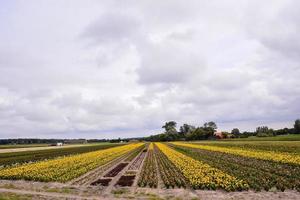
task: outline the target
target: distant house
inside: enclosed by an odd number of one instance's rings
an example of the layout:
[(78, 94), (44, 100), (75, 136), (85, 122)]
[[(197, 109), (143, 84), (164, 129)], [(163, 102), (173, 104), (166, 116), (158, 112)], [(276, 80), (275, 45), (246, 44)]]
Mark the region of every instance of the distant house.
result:
[(56, 142), (58, 143), (53, 143), (49, 145), (51, 146), (63, 146), (63, 143), (61, 142)]
[(214, 135), (217, 139), (223, 139), (224, 138), (224, 134), (221, 132), (215, 132)]

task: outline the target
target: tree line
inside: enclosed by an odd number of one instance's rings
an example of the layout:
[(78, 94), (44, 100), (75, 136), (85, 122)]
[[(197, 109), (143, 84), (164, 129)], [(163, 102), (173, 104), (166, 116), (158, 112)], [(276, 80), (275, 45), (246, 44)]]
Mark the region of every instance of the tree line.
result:
[(24, 144), (53, 144), (60, 143), (73, 144), (90, 143), (109, 142), (113, 143), (117, 143), (121, 141), (121, 139), (87, 139), (89, 140), (83, 139), (47, 139), (29, 138), (17, 138), (15, 139), (0, 139), (0, 145), (5, 145)]
[(254, 136), (263, 137), (280, 135), (293, 134), (300, 134), (300, 119), (296, 119), (293, 128), (287, 128), (279, 129), (275, 130), (266, 126), (257, 127), (255, 131), (251, 132), (248, 131), (242, 132), (237, 128), (233, 128), (231, 132), (221, 132), (221, 135), (216, 135), (217, 126), (215, 122), (211, 121), (203, 124), (203, 126), (197, 127), (188, 124), (184, 124), (180, 127), (178, 132), (176, 128), (177, 122), (173, 121), (166, 122), (162, 127), (165, 131), (163, 133), (154, 135), (144, 138), (144, 140), (151, 141), (170, 141), (183, 140), (187, 141), (196, 140), (203, 140), (223, 138), (246, 138), (250, 136)]
[[(180, 127), (178, 132), (176, 128), (177, 124), (175, 121), (170, 121), (165, 123), (162, 127), (165, 131), (163, 133), (149, 136), (149, 137), (128, 138), (108, 139), (90, 139), (86, 140), (87, 143), (108, 142), (116, 143), (123, 142), (142, 140), (151, 141), (167, 141), (186, 140), (184, 141), (199, 140), (216, 139), (221, 136), (215, 134), (217, 129), (217, 125), (214, 121), (204, 123), (202, 126), (198, 127), (192, 126), (194, 125), (184, 124)], [(266, 126), (257, 127), (255, 131), (251, 132), (247, 131), (241, 132), (238, 128), (234, 128), (231, 132), (222, 132), (222, 138), (246, 138), (250, 136), (256, 136), (261, 137), (281, 135), (294, 134), (300, 134), (300, 119), (296, 119), (293, 128), (287, 128), (279, 129), (275, 130)], [(60, 142), (65, 143), (76, 143), (77, 140), (81, 142), (86, 139), (49, 139), (27, 138), (18, 138), (16, 139), (0, 139), (0, 145), (11, 144), (51, 144)]]

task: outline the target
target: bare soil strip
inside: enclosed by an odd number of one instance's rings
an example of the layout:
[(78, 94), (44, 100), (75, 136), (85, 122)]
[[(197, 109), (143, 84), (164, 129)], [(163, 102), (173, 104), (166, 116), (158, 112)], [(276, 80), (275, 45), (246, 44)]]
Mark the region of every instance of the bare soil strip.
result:
[[(287, 190), (284, 192), (257, 192), (253, 191), (233, 192), (227, 192), (219, 190), (215, 191), (203, 190), (193, 190), (193, 191), (181, 188), (182, 189), (165, 189), (143, 188), (136, 188), (132, 190), (133, 187), (113, 187), (117, 192), (121, 191), (120, 193), (112, 192), (104, 193), (105, 188), (82, 186), (72, 187), (65, 184), (57, 183), (46, 183), (23, 181), (14, 181), (0, 180), (0, 194), (4, 194), (8, 193), (19, 194), (22, 198), (22, 195), (33, 195), (33, 199), (105, 199), (165, 199), (187, 200), (198, 199), (213, 200), (217, 199), (224, 200), (237, 200), (241, 199), (246, 200), (280, 200), (285, 199), (292, 200), (296, 200), (300, 199), (300, 192), (291, 190)], [(41, 196), (46, 198), (40, 198)]]
[(131, 163), (127, 169), (127, 171), (122, 175), (118, 181), (117, 180), (116, 186), (123, 187), (129, 187), (134, 186), (134, 185), (139, 177), (140, 170), (143, 164), (143, 162), (146, 156), (148, 151), (148, 147), (145, 147), (136, 157)]
[[(107, 196), (111, 195), (113, 190), (118, 189), (123, 187), (117, 185), (117, 183), (121, 178), (123, 176), (128, 172), (132, 170), (128, 170), (130, 166), (132, 166), (143, 152), (142, 150), (140, 153), (135, 156), (136, 157), (129, 162), (124, 161), (127, 159), (124, 159), (123, 163), (127, 163), (127, 164), (116, 176), (112, 177), (109, 177), (112, 179), (109, 184), (104, 190), (104, 194)], [(106, 174), (112, 170), (114, 166), (109, 170), (103, 174)], [(136, 175), (137, 174), (135, 171), (135, 179), (137, 178)], [(103, 178), (105, 177), (100, 177)]]
[(155, 151), (155, 145), (153, 150), (154, 152), (154, 157), (156, 168), (158, 180), (157, 188), (160, 189), (160, 188), (164, 188), (164, 184), (162, 179), (161, 177), (161, 173), (160, 175), (157, 159), (157, 153)]
[(68, 182), (68, 184), (73, 185), (89, 185), (93, 182), (97, 180), (105, 173), (110, 170), (116, 165), (119, 163), (123, 162), (126, 159), (132, 154), (133, 154), (135, 150), (132, 151), (122, 156), (115, 159), (104, 165), (100, 166), (97, 168), (75, 179)]
[(144, 165), (145, 158), (147, 157), (148, 151), (148, 147), (146, 147), (147, 151), (146, 152), (142, 152), (140, 153), (145, 153), (145, 154), (138, 170), (137, 170), (135, 179), (132, 185), (134, 189), (135, 188), (137, 187), (138, 180), (140, 176), (142, 166)]
[(10, 189), (6, 189), (0, 188), (0, 193), (11, 193), (25, 195), (43, 196), (49, 197), (49, 200), (51, 197), (51, 199), (55, 198), (62, 199), (98, 199), (104, 199), (103, 197), (97, 196), (83, 196), (68, 194), (57, 193), (51, 192), (40, 192), (32, 191), (22, 190)]

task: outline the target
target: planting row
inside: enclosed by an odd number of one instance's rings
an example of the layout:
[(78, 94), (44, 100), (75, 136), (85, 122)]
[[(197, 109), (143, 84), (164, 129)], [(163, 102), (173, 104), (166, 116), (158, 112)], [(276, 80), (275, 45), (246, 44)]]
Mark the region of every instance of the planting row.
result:
[(299, 189), (300, 183), (300, 166), (296, 166), (275, 162), (240, 156), (224, 153), (204, 150), (200, 149), (177, 146), (172, 145), (176, 150), (189, 156), (195, 159), (209, 164), (210, 166), (221, 169), (225, 172), (240, 179), (244, 180), (249, 184), (250, 188), (254, 189), (258, 191), (263, 189), (265, 190), (269, 190), (272, 188), (276, 188), (283, 191), (288, 188), (289, 189)]
[(154, 152), (153, 143), (151, 143), (148, 148), (148, 152), (143, 165), (138, 182), (138, 186), (143, 187), (147, 187), (156, 188), (158, 184), (158, 177), (155, 158)]
[(259, 150), (267, 151), (280, 152), (284, 152), (296, 154), (300, 154), (300, 141), (249, 141), (233, 141), (235, 142), (227, 141), (202, 141), (200, 142), (195, 142), (192, 144), (197, 144), (213, 146), (226, 147), (233, 147), (248, 150), (254, 150), (252, 149)]
[(179, 146), (194, 148), (206, 150), (210, 151), (221, 152), (235, 155), (254, 158), (273, 161), (290, 164), (296, 165), (300, 165), (300, 155), (293, 154), (291, 153), (281, 152), (267, 151), (257, 150), (253, 149), (253, 150), (244, 149), (229, 147), (225, 147), (213, 146), (207, 145), (195, 144), (180, 142), (172, 142), (172, 144)]
[(173, 187), (171, 188), (178, 187), (186, 187), (186, 180), (176, 166), (163, 154), (159, 148), (155, 145), (155, 154), (158, 165), (160, 175), (164, 184), (166, 188), (168, 188)]
[(231, 191), (248, 189), (249, 185), (243, 180), (239, 179), (211, 166), (204, 162), (196, 160), (177, 151), (171, 148), (166, 145), (161, 143), (157, 143), (158, 148), (164, 153), (167, 157), (180, 171), (186, 178), (191, 186), (195, 189), (223, 189), (227, 191)]

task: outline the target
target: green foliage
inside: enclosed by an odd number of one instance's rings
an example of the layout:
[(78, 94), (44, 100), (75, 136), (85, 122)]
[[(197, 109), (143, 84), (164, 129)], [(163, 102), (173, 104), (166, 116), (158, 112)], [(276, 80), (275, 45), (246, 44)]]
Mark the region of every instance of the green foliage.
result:
[(186, 136), (187, 140), (202, 140), (207, 139), (213, 136), (214, 132), (214, 130), (212, 128), (208, 127), (204, 128), (206, 127), (199, 127), (197, 128)]
[(262, 127), (257, 127), (256, 130), (256, 136), (259, 137), (265, 137), (274, 136), (274, 130), (272, 129), (270, 129), (266, 126), (260, 126)]
[(168, 121), (170, 122), (166, 122), (164, 126), (161, 127), (164, 128), (166, 132), (174, 131), (175, 130), (176, 132), (176, 122), (174, 121)]
[(211, 128), (215, 131), (217, 128), (217, 127), (216, 123), (211, 121), (212, 122), (204, 123), (204, 128)]
[(295, 134), (300, 134), (300, 119), (296, 119), (298, 120), (295, 120), (294, 127)]
[(183, 137), (189, 133), (195, 130), (196, 128), (194, 126), (186, 124), (182, 124), (184, 125), (180, 127), (180, 133)]
[(141, 187), (145, 187), (156, 188), (158, 184), (158, 177), (156, 167), (155, 158), (153, 150), (150, 150), (149, 148), (147, 156), (145, 159), (138, 182), (138, 186)]
[[(250, 136), (246, 138), (241, 138), (243, 137), (238, 138), (226, 139), (228, 141), (233, 141), (231, 140), (238, 141), (300, 141), (300, 134), (289, 134), (287, 135), (280, 135), (265, 137)], [(242, 136), (244, 135), (243, 133)]]
[[(185, 141), (194, 140), (200, 140), (215, 139), (219, 139), (213, 134), (216, 132), (217, 126), (215, 122), (207, 122), (201, 127), (195, 127), (188, 124), (183, 124), (180, 128), (178, 133), (176, 130), (176, 122), (172, 121), (168, 121), (170, 122), (166, 122), (164, 126), (161, 126), (167, 131), (164, 133), (155, 135), (151, 135), (150, 137), (143, 138), (144, 140), (153, 141), (171, 141), (182, 140), (180, 141), (187, 140)], [(281, 135), (290, 135), (296, 133), (300, 134), (300, 119), (295, 121), (294, 128), (285, 128), (276, 130), (270, 129), (266, 126), (257, 127), (256, 131), (252, 132), (246, 131), (242, 133), (240, 131), (238, 128), (234, 128), (230, 133), (222, 132), (225, 137), (222, 139), (237, 138), (242, 140), (248, 138), (251, 140), (277, 140), (277, 138), (272, 138), (270, 137)], [(292, 140), (295, 138), (287, 136), (284, 140)], [(254, 138), (253, 136), (258, 136)], [(223, 138), (218, 138), (221, 139)]]
[(232, 133), (235, 137), (239, 137), (240, 136), (240, 132), (238, 128), (234, 128), (233, 130), (232, 128), (231, 135)]

